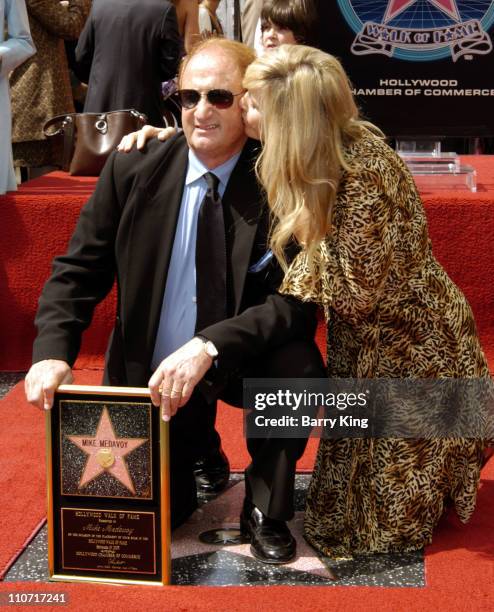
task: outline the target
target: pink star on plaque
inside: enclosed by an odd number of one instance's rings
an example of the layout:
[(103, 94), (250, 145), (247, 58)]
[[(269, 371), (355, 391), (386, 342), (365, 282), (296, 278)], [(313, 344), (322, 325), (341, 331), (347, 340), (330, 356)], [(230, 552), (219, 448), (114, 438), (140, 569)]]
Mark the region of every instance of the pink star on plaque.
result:
[[(387, 23), (399, 14), (417, 2), (417, 0), (389, 0), (383, 22)], [(433, 5), (445, 13), (450, 17), (460, 23), (461, 19), (456, 3), (456, 0), (427, 0)]]
[(104, 472), (108, 472), (125, 486), (134, 495), (135, 489), (126, 464), (124, 457), (146, 442), (148, 438), (116, 438), (107, 407), (104, 406), (98, 425), (95, 437), (81, 436), (66, 436), (69, 440), (88, 455), (86, 464), (78, 486), (80, 489)]

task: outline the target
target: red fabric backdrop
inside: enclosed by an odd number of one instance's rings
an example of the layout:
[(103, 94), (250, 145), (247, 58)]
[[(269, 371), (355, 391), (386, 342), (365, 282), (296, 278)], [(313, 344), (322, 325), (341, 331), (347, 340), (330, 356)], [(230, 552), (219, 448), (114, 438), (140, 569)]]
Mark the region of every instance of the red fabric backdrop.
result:
[[(0, 245), (0, 370), (24, 370), (30, 365), (32, 343), (35, 333), (33, 322), (38, 297), (44, 282), (50, 272), (50, 264), (54, 256), (64, 252), (82, 206), (94, 189), (95, 178), (74, 177), (58, 172), (27, 183), (17, 192), (0, 197), (0, 213), (2, 221), (2, 238)], [(463, 188), (422, 190), (435, 255), (453, 279), (465, 293), (473, 308), (484, 347), (488, 355), (494, 355), (494, 251), (493, 247), (494, 225), (494, 156), (471, 156), (464, 160), (476, 167), (478, 174), (478, 192), (472, 193)], [(114, 317), (115, 299), (112, 294), (97, 310), (91, 327), (86, 334), (77, 368), (101, 367), (108, 334)]]

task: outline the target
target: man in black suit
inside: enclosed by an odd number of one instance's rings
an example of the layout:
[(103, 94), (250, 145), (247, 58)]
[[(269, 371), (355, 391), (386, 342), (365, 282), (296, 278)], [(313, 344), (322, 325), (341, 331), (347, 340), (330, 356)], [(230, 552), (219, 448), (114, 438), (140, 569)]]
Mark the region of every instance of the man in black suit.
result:
[(75, 53), (81, 70), (88, 76), (88, 89), (83, 111), (100, 113), (114, 110), (134, 108), (147, 116), (151, 124), (163, 126), (161, 82), (176, 77), (178, 64), (182, 51), (182, 43), (179, 35), (176, 11), (172, 3), (165, 0), (93, 0), (90, 14), (78, 42)]
[[(275, 292), (283, 276), (279, 267), (266, 253), (268, 217), (253, 169), (258, 145), (245, 137), (241, 114), (242, 76), (255, 54), (246, 46), (228, 40), (206, 40), (185, 62), (180, 76), (184, 133), (165, 143), (151, 141), (146, 153), (113, 154), (104, 168), (94, 194), (84, 208), (66, 254), (55, 259), (53, 272), (43, 291), (36, 320), (38, 332), (34, 347), (34, 363), (25, 379), (28, 401), (46, 409), (51, 407), (55, 387), (71, 380), (71, 367), (79, 350), (81, 332), (88, 326), (94, 308), (110, 290), (116, 276), (118, 291), (118, 315), (106, 359), (105, 384), (143, 386), (149, 381), (153, 404), (160, 405), (166, 419), (177, 410), (170, 423), (170, 457), (172, 522), (176, 527), (196, 508), (196, 487), (193, 470), (194, 462), (203, 450), (205, 432), (209, 427), (211, 410), (217, 396), (241, 406), (242, 376), (273, 377), (324, 377), (323, 363), (313, 340), (316, 308)], [(296, 544), (285, 523), (293, 516), (293, 493), (296, 462), (305, 449), (306, 439), (247, 439), (252, 462), (246, 471), (246, 498), (241, 518), (242, 528), (250, 538), (254, 555), (269, 563), (282, 563), (294, 558)], [(207, 183), (211, 170), (219, 180), (215, 202), (222, 208), (226, 262), (221, 271), (227, 279), (224, 320), (208, 318), (218, 271), (214, 242), (220, 241), (220, 230), (206, 246), (199, 243), (203, 231), (201, 215), (210, 193)], [(198, 365), (205, 378), (193, 393), (181, 383), (181, 372)], [(202, 294), (203, 269), (198, 257), (211, 263), (206, 272), (206, 295)], [(165, 380), (174, 380), (170, 387)]]

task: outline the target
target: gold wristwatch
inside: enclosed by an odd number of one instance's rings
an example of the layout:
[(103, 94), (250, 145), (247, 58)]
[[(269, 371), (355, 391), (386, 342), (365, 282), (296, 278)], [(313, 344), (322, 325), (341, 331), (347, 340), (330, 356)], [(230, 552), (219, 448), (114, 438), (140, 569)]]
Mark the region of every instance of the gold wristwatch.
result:
[(213, 361), (217, 359), (219, 354), (217, 349), (213, 342), (209, 340), (203, 336), (199, 335), (194, 336), (199, 339), (203, 342), (203, 347), (204, 351)]

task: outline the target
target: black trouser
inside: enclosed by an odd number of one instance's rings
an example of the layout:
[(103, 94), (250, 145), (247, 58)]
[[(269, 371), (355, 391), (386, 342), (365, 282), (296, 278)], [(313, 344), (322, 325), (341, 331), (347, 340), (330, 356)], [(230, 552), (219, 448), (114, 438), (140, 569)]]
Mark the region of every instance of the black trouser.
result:
[[(263, 513), (274, 519), (289, 520), (293, 515), (294, 480), (297, 460), (303, 455), (308, 438), (283, 438), (269, 437), (269, 430), (265, 438), (247, 439), (247, 445), (252, 461), (245, 471), (246, 495)], [(204, 434), (209, 425), (213, 403), (208, 403), (197, 389), (187, 405), (180, 409), (170, 423), (170, 463), (172, 527), (176, 527), (187, 518), (197, 505), (196, 486), (193, 471), (194, 462), (202, 455)], [(326, 376), (325, 368), (319, 351), (315, 343), (299, 341), (289, 343), (267, 354), (238, 378), (230, 382), (219, 398), (233, 405), (243, 407), (243, 378), (322, 378)]]

